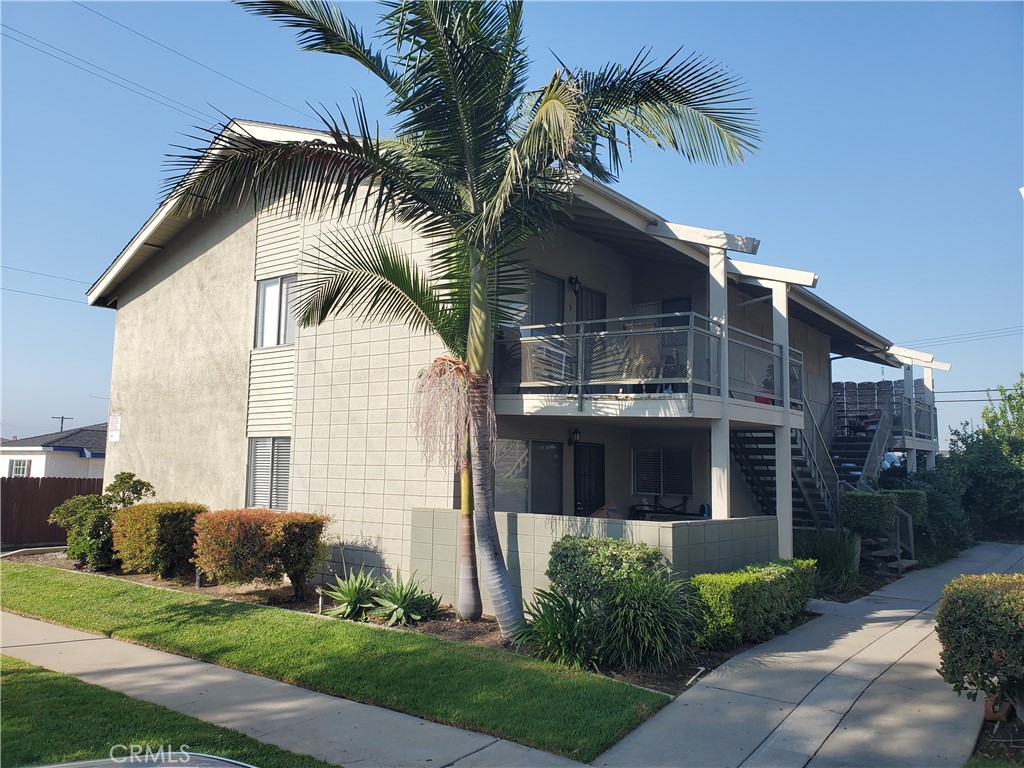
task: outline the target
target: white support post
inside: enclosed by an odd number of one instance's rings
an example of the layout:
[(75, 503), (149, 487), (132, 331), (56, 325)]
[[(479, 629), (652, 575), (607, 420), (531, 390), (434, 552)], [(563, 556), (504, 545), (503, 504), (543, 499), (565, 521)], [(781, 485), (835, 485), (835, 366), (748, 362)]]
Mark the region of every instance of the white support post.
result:
[(935, 404), (934, 387), (934, 370), (930, 367), (924, 367), (923, 372), (925, 389), (929, 394), (928, 399), (931, 405), (932, 411), (931, 415), (932, 419), (931, 426), (933, 437), (934, 446), (932, 450), (927, 451), (925, 457), (926, 465), (926, 469), (931, 470), (935, 469), (936, 454), (939, 446), (937, 419), (937, 409)]
[(787, 283), (773, 282), (771, 286), (773, 315), (773, 341), (779, 348), (781, 353), (780, 366), (781, 370), (776, 378), (783, 407), (782, 425), (774, 429), (775, 443), (775, 472), (776, 510), (780, 558), (789, 559), (793, 554), (792, 444), (792, 424), (790, 402), (789, 367), (789, 340), (788, 287)]
[(915, 402), (913, 364), (905, 364), (904, 370), (903, 415), (903, 421), (904, 443), (906, 447), (906, 468), (909, 475), (917, 472), (917, 451), (914, 442), (916, 438), (914, 419), (915, 415)]
[(709, 250), (709, 315), (712, 320), (720, 324), (722, 332), (719, 359), (720, 364), (719, 379), (721, 402), (721, 417), (711, 423), (711, 503), (712, 519), (726, 519), (730, 517), (730, 476), (731, 460), (729, 438), (729, 377), (728, 348), (728, 286), (726, 249), (712, 246)]

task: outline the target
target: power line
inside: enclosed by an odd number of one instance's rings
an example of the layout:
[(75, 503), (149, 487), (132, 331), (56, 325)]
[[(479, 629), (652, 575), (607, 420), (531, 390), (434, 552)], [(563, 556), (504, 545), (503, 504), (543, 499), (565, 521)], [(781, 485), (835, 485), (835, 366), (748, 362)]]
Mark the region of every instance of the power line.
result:
[(6, 24), (0, 24), (3, 27), (31, 40), (83, 63), (88, 66), (110, 75), (151, 93), (161, 98), (174, 103), (198, 115), (216, 121), (216, 117), (174, 99), (95, 64), (87, 60), (77, 56), (57, 46), (53, 45)]
[(935, 347), (966, 343), (970, 343), (1003, 338), (1007, 338), (1024, 335), (1024, 329), (1015, 331), (971, 338), (939, 342), (932, 342), (927, 345), (930, 347)]
[(270, 100), (293, 111), (316, 120), (314, 115), (294, 107), (213, 68), (175, 49), (148, 36), (143, 33), (96, 10), (76, 0), (72, 0), (74, 4), (166, 50), (180, 57), (252, 92)]
[(25, 41), (6, 33), (0, 33), (3, 37), (20, 44), (78, 69), (145, 98), (183, 114), (192, 119), (196, 119), (198, 111), (188, 107), (191, 112), (186, 111), (166, 102), (142, 92), (74, 63)]
[(959, 403), (982, 402), (988, 403), (990, 402), (994, 403), (1003, 402), (1003, 398), (992, 398), (991, 400), (987, 399), (965, 399), (935, 400), (936, 403)]
[(3, 268), (15, 271), (46, 277), (82, 284), (91, 285), (90, 281), (86, 281), (55, 275), (19, 268), (7, 265), (3, 265)]
[(901, 345), (906, 344), (923, 343), (952, 340), (1004, 332), (1020, 333), (1024, 330), (1024, 326), (1011, 326), (1009, 327), (989, 329), (964, 333), (939, 336), (898, 342)]
[(934, 394), (953, 394), (972, 393), (989, 392), (996, 389), (996, 387), (989, 387), (991, 388), (979, 389), (949, 390), (935, 390)]
[(81, 300), (75, 300), (63, 297), (34, 293), (15, 289), (7, 287), (2, 287), (0, 290), (12, 292), (27, 295), (63, 301), (86, 306), (86, 302)]

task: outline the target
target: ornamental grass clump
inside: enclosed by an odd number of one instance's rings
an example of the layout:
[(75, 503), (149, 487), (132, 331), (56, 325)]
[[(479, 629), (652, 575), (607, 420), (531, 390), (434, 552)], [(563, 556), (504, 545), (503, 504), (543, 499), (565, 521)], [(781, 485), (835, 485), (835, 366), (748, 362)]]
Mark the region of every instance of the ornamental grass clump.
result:
[(527, 623), (513, 634), (513, 644), (539, 658), (577, 669), (598, 667), (599, 660), (596, 648), (599, 626), (591, 605), (577, 600), (553, 587), (551, 590), (536, 590), (534, 602), (526, 604), (524, 612)]
[(357, 572), (350, 572), (344, 580), (337, 576), (335, 587), (320, 587), (320, 592), (333, 600), (334, 606), (324, 611), (329, 616), (357, 621), (376, 620), (388, 626), (403, 626), (436, 617), (440, 608), (440, 599), (425, 589), (422, 582), (415, 579), (415, 574), (406, 580), (399, 571), (394, 579), (379, 579), (366, 572), (362, 566)]

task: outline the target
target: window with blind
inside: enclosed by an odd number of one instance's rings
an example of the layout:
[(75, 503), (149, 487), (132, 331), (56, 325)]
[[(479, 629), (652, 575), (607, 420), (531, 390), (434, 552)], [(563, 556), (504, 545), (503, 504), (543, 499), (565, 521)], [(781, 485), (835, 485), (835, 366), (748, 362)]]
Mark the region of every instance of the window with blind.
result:
[(280, 510), (286, 510), (288, 506), (288, 485), (290, 458), (290, 438), (273, 437), (275, 438), (250, 438), (249, 443), (249, 458), (247, 506)]
[(257, 281), (257, 309), (255, 346), (258, 348), (269, 347), (294, 343), (296, 325), (294, 304), (296, 279), (295, 274)]
[(682, 496), (692, 496), (692, 450), (688, 447), (664, 447), (660, 448), (633, 448), (633, 495)]

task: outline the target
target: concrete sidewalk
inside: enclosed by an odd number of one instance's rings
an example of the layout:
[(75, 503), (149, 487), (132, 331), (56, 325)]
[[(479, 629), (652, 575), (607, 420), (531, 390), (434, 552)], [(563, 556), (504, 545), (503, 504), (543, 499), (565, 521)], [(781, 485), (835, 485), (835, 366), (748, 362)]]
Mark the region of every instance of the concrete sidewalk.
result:
[(242, 733), (269, 744), (344, 766), (424, 766), (465, 768), (499, 766), (567, 767), (580, 765), (554, 755), (497, 738), (439, 724), (389, 710), (350, 701), (187, 658), (3, 612), (1, 625), (3, 653)]
[(815, 600), (809, 608), (823, 616), (731, 659), (678, 698), (593, 763), (597, 766), (719, 766), (757, 768), (771, 766), (825, 768), (844, 766), (961, 766), (972, 752), (982, 718), (982, 704), (959, 696), (938, 676), (939, 644), (934, 632), (934, 612), (944, 584), (960, 574), (1022, 572), (1024, 547), (1001, 544), (980, 544), (938, 567), (915, 572), (849, 605)]
[[(982, 544), (935, 568), (915, 572), (851, 604), (812, 601), (811, 609), (825, 615), (729, 660), (594, 762), (595, 766), (783, 766), (787, 768), (849, 766), (961, 766), (972, 751), (981, 720), (981, 703), (959, 698), (937, 673), (939, 646), (933, 630), (934, 611), (943, 586), (961, 573), (1022, 572), (1024, 549), (1013, 545)], [(347, 766), (572, 766), (576, 763), (504, 740), (430, 722), (170, 654), (13, 615), (2, 614), (2, 647), (6, 654), (247, 734), (261, 741)]]

